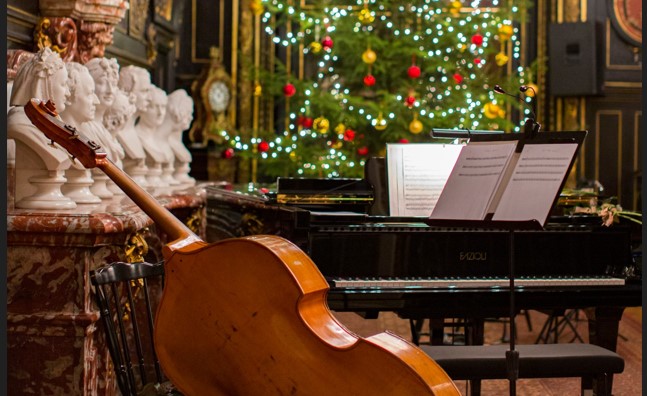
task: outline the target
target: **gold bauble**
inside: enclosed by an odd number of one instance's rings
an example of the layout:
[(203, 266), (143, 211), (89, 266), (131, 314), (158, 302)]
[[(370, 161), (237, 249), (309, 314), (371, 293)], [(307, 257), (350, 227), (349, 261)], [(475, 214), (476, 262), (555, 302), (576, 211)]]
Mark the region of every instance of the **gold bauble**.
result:
[(290, 160), (295, 161), (297, 160), (297, 155), (295, 151), (291, 151), (289, 154), (289, 156)]
[[(491, 102), (490, 102), (486, 104), (485, 104), (483, 108), (484, 114), (487, 118), (492, 119), (499, 117), (500, 115), (503, 110), (497, 105)], [(505, 112), (502, 113), (505, 115)]]
[(387, 124), (386, 119), (383, 118), (383, 114), (380, 112), (378, 115), (378, 116), (375, 121), (374, 128), (379, 131), (385, 130), (387, 126)]
[(449, 12), (454, 16), (458, 16), (460, 12), (462, 5), (463, 4), (459, 1), (452, 1), (450, 4)]
[(312, 42), (311, 42), (309, 46), (312, 53), (317, 54), (322, 51), (322, 45), (320, 42), (314, 41)]
[(413, 118), (415, 119), (411, 121), (409, 125), (409, 131), (413, 134), (418, 134), (422, 132), (424, 127), (423, 126), (422, 122), (420, 121), (416, 118)]
[(323, 117), (317, 117), (313, 122), (313, 127), (318, 133), (323, 134), (327, 133), (330, 127), (328, 119), (327, 119)]
[(495, 61), (498, 66), (503, 66), (507, 64), (509, 60), (509, 58), (505, 53), (501, 52), (499, 52), (495, 57)]
[(376, 53), (372, 50), (370, 48), (368, 49), (362, 53), (362, 61), (367, 64), (372, 64), (376, 61), (377, 57)]
[(339, 123), (335, 128), (335, 132), (338, 134), (343, 134), (345, 132), (346, 128), (346, 127), (343, 123)]
[(511, 37), (513, 33), (513, 27), (510, 25), (503, 24), (498, 28), (498, 32), (500, 40), (501, 41), (505, 41), (511, 38)]
[(331, 142), (331, 148), (335, 149), (339, 149), (341, 148), (343, 143), (342, 140), (337, 140), (333, 142)]
[(359, 21), (363, 24), (369, 24), (373, 22), (375, 18), (368, 8), (364, 8), (359, 12), (358, 17)]
[(258, 15), (262, 14), (264, 10), (261, 0), (252, 0), (249, 4), (249, 6), (254, 15)]
[(533, 83), (526, 84), (526, 88), (527, 87), (529, 88), (523, 93), (527, 96), (530, 97), (534, 97), (537, 92), (539, 91), (539, 87), (535, 84)]

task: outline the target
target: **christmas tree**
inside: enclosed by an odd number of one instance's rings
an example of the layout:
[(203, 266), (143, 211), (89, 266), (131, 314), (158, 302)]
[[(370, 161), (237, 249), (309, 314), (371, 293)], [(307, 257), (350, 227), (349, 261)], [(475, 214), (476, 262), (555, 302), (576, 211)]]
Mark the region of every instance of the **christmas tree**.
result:
[(519, 2), (489, 3), (429, 0), (421, 1), (384, 0), (358, 0), (357, 4), (339, 5), (342, 1), (317, 1), (255, 0), (251, 6), (260, 16), (263, 29), (278, 49), (291, 47), (295, 52), (301, 50), (307, 66), (302, 76), (285, 66), (290, 60), (278, 56), (270, 68), (254, 71), (258, 77), (257, 93), (266, 100), (272, 100), (278, 110), (274, 130), (258, 130), (258, 136), (245, 143), (231, 133), (223, 133), (224, 140), (241, 156), (258, 157), (259, 174), (267, 176), (322, 177), (362, 177), (365, 160), (371, 156), (384, 156), (386, 143), (432, 142), (429, 132), (433, 128), (519, 131), (526, 108), (514, 98), (493, 92), (494, 84), (512, 88), (531, 83), (528, 69), (519, 63), (520, 52), (519, 21), (525, 11)]

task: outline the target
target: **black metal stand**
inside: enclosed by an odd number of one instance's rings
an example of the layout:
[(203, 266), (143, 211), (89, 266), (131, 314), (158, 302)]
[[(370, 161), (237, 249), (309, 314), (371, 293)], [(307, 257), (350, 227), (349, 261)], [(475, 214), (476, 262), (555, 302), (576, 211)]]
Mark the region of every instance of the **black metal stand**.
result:
[(519, 352), (515, 348), (516, 331), (515, 316), (515, 294), (514, 287), (515, 271), (514, 238), (514, 230), (510, 229), (509, 232), (510, 237), (509, 240), (510, 244), (509, 249), (509, 278), (510, 322), (510, 334), (509, 349), (506, 353), (506, 360), (509, 384), (509, 394), (512, 396), (516, 396), (516, 381), (518, 377), (519, 365)]

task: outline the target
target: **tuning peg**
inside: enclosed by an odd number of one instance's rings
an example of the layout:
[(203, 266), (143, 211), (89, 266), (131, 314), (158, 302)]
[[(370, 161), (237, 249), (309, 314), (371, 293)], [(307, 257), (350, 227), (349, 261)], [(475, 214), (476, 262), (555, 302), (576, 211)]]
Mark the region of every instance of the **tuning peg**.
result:
[(76, 163), (75, 160), (75, 156), (71, 155), (69, 155), (70, 159), (72, 163)]
[(64, 127), (66, 129), (70, 132), (71, 132), (71, 134), (70, 138), (76, 138), (77, 130), (74, 126), (67, 124), (65, 124)]
[(47, 101), (44, 105), (45, 108), (53, 115), (57, 115), (55, 103), (50, 100), (47, 100)]
[(56, 146), (54, 140), (50, 140), (50, 141), (49, 145), (56, 148)]

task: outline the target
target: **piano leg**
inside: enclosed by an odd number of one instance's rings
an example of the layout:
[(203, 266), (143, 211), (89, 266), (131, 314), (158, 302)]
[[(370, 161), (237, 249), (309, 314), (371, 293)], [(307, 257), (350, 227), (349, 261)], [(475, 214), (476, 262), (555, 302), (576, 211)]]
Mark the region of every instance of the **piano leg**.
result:
[[(615, 352), (617, 347), (617, 343), (619, 323), (624, 311), (625, 307), (597, 307), (584, 309), (588, 319), (589, 339), (589, 343), (597, 345)], [(611, 394), (613, 379), (611, 374), (605, 383), (593, 383), (597, 394)]]

